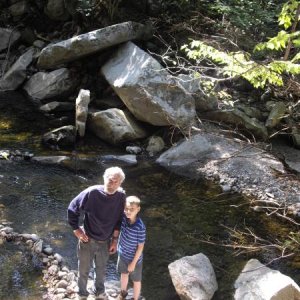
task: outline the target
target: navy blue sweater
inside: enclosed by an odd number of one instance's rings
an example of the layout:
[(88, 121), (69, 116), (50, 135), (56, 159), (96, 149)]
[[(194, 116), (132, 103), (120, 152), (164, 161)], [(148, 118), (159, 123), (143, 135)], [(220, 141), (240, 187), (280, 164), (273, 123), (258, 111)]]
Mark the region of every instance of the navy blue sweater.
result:
[(71, 201), (68, 208), (68, 221), (74, 231), (79, 228), (79, 221), (81, 212), (84, 212), (83, 226), (86, 234), (93, 239), (101, 241), (109, 239), (115, 229), (120, 229), (125, 202), (125, 191), (118, 191), (111, 195), (104, 193), (104, 185), (95, 185), (84, 190)]

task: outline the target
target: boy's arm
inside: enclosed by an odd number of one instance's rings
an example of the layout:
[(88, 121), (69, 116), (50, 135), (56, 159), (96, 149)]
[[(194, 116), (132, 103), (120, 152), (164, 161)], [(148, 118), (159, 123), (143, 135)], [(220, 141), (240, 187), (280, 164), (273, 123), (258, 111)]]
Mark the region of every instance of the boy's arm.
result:
[(146, 243), (141, 243), (143, 244), (138, 244), (138, 246), (134, 257), (132, 261), (128, 266), (128, 272), (133, 272), (135, 268), (136, 264), (138, 261), (138, 260), (142, 254), (144, 248), (144, 244)]

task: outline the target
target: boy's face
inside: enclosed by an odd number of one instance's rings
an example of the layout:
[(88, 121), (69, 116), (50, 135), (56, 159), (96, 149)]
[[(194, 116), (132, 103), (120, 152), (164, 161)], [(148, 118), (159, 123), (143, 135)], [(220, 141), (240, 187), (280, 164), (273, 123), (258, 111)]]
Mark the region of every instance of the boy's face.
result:
[(124, 211), (127, 218), (132, 220), (135, 219), (140, 210), (140, 206), (139, 206), (136, 204), (130, 204), (126, 203)]

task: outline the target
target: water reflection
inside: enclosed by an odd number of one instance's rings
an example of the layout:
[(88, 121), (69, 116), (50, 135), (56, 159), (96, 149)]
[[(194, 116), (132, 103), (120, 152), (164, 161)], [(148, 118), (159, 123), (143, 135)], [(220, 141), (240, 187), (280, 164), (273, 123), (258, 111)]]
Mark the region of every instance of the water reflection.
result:
[[(271, 221), (264, 218), (254, 213), (248, 209), (247, 201), (238, 195), (220, 195), (220, 189), (216, 186), (204, 181), (191, 180), (177, 176), (147, 162), (140, 162), (137, 167), (125, 168), (126, 178), (124, 187), (128, 195), (138, 195), (142, 201), (142, 217), (147, 227), (147, 239), (145, 249), (145, 255), (143, 285), (143, 293), (147, 299), (178, 299), (168, 273), (168, 264), (182, 256), (191, 255), (201, 252), (208, 256), (214, 267), (219, 285), (219, 289), (213, 299), (231, 299), (233, 291), (233, 284), (239, 273), (251, 255), (235, 257), (233, 249), (222, 247), (213, 243), (209, 244), (203, 241), (213, 241), (226, 242), (231, 238), (226, 227), (250, 227), (262, 234), (270, 231)], [(102, 181), (102, 173), (106, 166), (95, 163), (95, 168), (89, 173), (79, 174), (57, 167), (41, 165), (28, 162), (0, 162), (1, 169), (0, 188), (1, 193), (0, 204), (0, 222), (7, 221), (13, 222), (12, 227), (20, 233), (35, 233), (51, 244), (55, 251), (65, 257), (67, 262), (71, 268), (76, 269), (77, 262), (75, 250), (76, 242), (71, 229), (66, 222), (66, 209), (71, 199), (88, 186)], [(20, 258), (13, 254), (6, 265), (12, 270), (6, 274), (6, 282), (25, 287), (26, 292), (34, 298), (35, 289), (30, 288), (35, 284), (25, 280), (26, 276), (15, 267)], [(116, 255), (111, 260), (108, 274), (110, 278), (116, 277), (115, 266)], [(8, 296), (7, 290), (1, 285), (3, 295)], [(0, 258), (5, 257), (6, 253), (0, 252)], [(25, 299), (23, 291), (18, 297)], [(29, 266), (28, 273), (35, 272)], [(297, 282), (300, 278), (293, 277)], [(273, 254), (269, 254), (271, 259)]]
[(7, 242), (0, 246), (0, 272), (1, 276), (0, 287), (0, 299), (7, 300), (15, 300), (27, 299), (34, 300), (41, 299), (42, 295), (40, 287), (41, 283), (41, 266), (38, 260), (27, 251), (22, 245), (18, 245)]

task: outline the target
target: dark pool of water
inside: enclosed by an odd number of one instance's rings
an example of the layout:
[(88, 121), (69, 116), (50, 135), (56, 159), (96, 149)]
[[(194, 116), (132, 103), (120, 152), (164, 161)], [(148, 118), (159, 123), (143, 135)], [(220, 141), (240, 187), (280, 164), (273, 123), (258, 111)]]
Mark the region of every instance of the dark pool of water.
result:
[(18, 245), (7, 242), (0, 246), (0, 272), (1, 276), (0, 291), (0, 299), (7, 300), (35, 300), (42, 299), (41, 283), (41, 264), (39, 259), (33, 255), (22, 245)]

